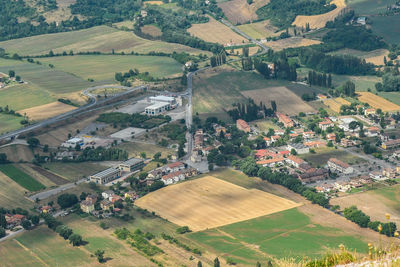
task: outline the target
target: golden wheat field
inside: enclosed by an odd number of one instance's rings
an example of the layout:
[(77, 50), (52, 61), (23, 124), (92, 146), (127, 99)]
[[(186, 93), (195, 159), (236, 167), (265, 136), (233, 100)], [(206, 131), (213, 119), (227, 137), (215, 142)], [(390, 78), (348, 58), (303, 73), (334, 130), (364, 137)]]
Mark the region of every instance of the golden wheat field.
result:
[(254, 0), (250, 6), (246, 0), (232, 0), (227, 2), (218, 3), (218, 5), (223, 11), (225, 15), (229, 20), (235, 24), (239, 23), (241, 24), (251, 22), (258, 19), (256, 11), (263, 6), (269, 3), (269, 0)]
[(348, 101), (340, 97), (338, 98), (332, 99), (328, 99), (324, 101), (324, 104), (334, 111), (335, 112), (339, 113), (342, 105), (348, 105), (352, 104)]
[(76, 107), (69, 105), (57, 101), (51, 103), (34, 107), (18, 111), (18, 113), (22, 114), (22, 115), (26, 114), (29, 118), (29, 119), (36, 120), (41, 120), (56, 116), (69, 111), (76, 109)]
[(333, 10), (324, 14), (308, 16), (298, 15), (292, 25), (299, 27), (305, 27), (308, 22), (310, 27), (312, 29), (317, 29), (325, 27), (327, 21), (333, 21), (346, 7), (346, 5), (345, 0), (334, 0), (330, 3), (336, 5), (336, 9)]
[(309, 46), (322, 43), (320, 41), (299, 37), (294, 37), (290, 38), (282, 39), (275, 41), (271, 41), (266, 43), (267, 46), (276, 51), (278, 51), (282, 50), (286, 48), (292, 48), (305, 46)]
[(367, 103), (371, 106), (377, 109), (381, 109), (384, 112), (394, 111), (398, 111), (400, 110), (400, 106), (389, 101), (385, 99), (370, 92), (357, 92), (358, 96), (358, 100), (362, 102)]
[(223, 45), (238, 45), (249, 42), (248, 40), (233, 31), (228, 27), (209, 16), (209, 22), (200, 24), (193, 24), (187, 31), (192, 35), (209, 42), (219, 43)]
[(219, 179), (211, 176), (207, 176), (202, 178), (173, 185), (160, 189), (141, 198), (134, 203), (138, 206), (154, 212), (164, 218), (180, 226), (187, 226), (194, 231), (200, 231), (262, 216), (299, 206), (301, 204), (255, 189), (247, 189)]

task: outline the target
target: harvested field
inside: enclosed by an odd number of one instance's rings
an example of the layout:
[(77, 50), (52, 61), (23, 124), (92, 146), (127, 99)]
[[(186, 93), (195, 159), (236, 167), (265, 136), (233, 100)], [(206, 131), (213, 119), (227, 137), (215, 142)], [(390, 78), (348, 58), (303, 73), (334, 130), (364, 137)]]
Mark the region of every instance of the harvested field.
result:
[(48, 104), (17, 111), (21, 114), (25, 114), (30, 118), (28, 119), (33, 120), (37, 121), (42, 120), (62, 114), (73, 110), (77, 108), (73, 106), (69, 105), (57, 101)]
[(18, 207), (27, 208), (34, 205), (33, 204), (29, 199), (28, 199), (24, 197), (24, 195), (27, 190), (22, 187), (15, 182), (7, 176), (0, 172), (0, 206), (6, 208), (14, 208)]
[(285, 87), (282, 86), (278, 87), (270, 87), (263, 89), (244, 91), (240, 93), (247, 98), (251, 98), (257, 103), (261, 102), (270, 104), (272, 100), (276, 101), (278, 111), (286, 113), (290, 115), (296, 115), (300, 112), (311, 112), (316, 111), (312, 107), (305, 102), (298, 96), (294, 93)]
[(322, 43), (320, 41), (299, 37), (293, 37), (291, 38), (282, 39), (275, 41), (271, 41), (264, 44), (277, 52), (286, 48), (293, 48), (298, 47), (309, 46)]
[(3, 153), (7, 154), (7, 159), (12, 162), (16, 163), (17, 162), (30, 162), (33, 160), (35, 151), (34, 151), (26, 145), (10, 145), (0, 148), (0, 153)]
[(162, 35), (162, 34), (161, 30), (157, 27), (152, 25), (146, 25), (142, 27), (141, 30), (144, 33), (150, 35), (154, 37), (158, 37)]
[(190, 34), (206, 41), (211, 42), (218, 43), (224, 45), (240, 45), (249, 41), (233, 31), (228, 27), (209, 16), (209, 22), (200, 24), (194, 24), (187, 30)]
[(398, 111), (400, 110), (400, 106), (389, 101), (381, 97), (369, 92), (357, 92), (358, 96), (358, 100), (362, 102), (367, 103), (371, 106), (377, 109), (381, 109), (384, 112), (394, 111)]
[(206, 177), (170, 186), (149, 194), (142, 198), (136, 201), (136, 205), (154, 212), (174, 223), (183, 226), (187, 226), (194, 231), (198, 231), (221, 226), (266, 215), (299, 206), (299, 204), (291, 201), (256, 189), (250, 190), (241, 187), (207, 175)]
[(45, 186), (23, 171), (15, 166), (16, 165), (8, 164), (2, 164), (4, 165), (0, 165), (0, 171), (4, 174), (23, 187), (30, 191), (37, 191), (42, 189), (46, 187)]
[(258, 19), (256, 12), (256, 10), (269, 3), (269, 0), (255, 0), (250, 6), (246, 0), (233, 0), (229, 1), (218, 3), (218, 5), (223, 11), (225, 15), (231, 22), (235, 24), (239, 23), (241, 24), (253, 21)]
[(251, 37), (255, 39), (264, 39), (268, 37), (276, 36), (280, 34), (280, 33), (275, 31), (277, 30), (274, 26), (270, 25), (269, 20), (254, 23), (239, 25), (238, 28), (245, 33)]
[[(258, 52), (260, 48), (257, 46), (253, 46), (255, 47), (249, 47), (249, 55), (253, 55), (257, 53)], [(237, 48), (239, 49), (234, 49), (234, 53), (232, 54), (237, 55), (242, 55), (243, 49), (241, 48)], [(228, 46), (226, 49), (226, 51), (229, 53), (231, 53), (231, 51)]]
[(163, 3), (163, 1), (144, 1), (143, 3), (146, 5), (162, 5)]
[(37, 166), (31, 166), (31, 168), (48, 179), (49, 180), (58, 185), (65, 184), (69, 182), (69, 181), (65, 179), (60, 176), (57, 175), (42, 168)]
[(350, 55), (358, 57), (366, 60), (367, 63), (371, 63), (379, 66), (384, 65), (384, 59), (385, 55), (388, 58), (389, 51), (386, 49), (379, 49), (371, 51), (366, 51), (368, 52), (351, 49), (344, 48), (346, 49), (341, 49), (330, 54), (349, 55)]
[(346, 5), (345, 0), (333, 0), (330, 4), (334, 4), (338, 7), (337, 8), (327, 13), (318, 15), (306, 16), (301, 15), (297, 16), (295, 20), (292, 24), (298, 27), (303, 27), (305, 28), (308, 22), (311, 29), (315, 29), (324, 28), (326, 24), (326, 22), (331, 21), (333, 21), (336, 17), (340, 15), (342, 11), (346, 8)]
[(42, 166), (47, 170), (49, 170), (49, 173), (56, 175), (60, 178), (64, 180), (68, 180), (68, 182), (74, 182), (78, 180), (89, 176), (105, 169), (105, 167), (99, 164), (86, 162), (80, 163), (63, 163), (56, 162), (52, 163), (47, 163)]
[(348, 105), (352, 104), (348, 101), (340, 97), (333, 99), (328, 99), (323, 102), (324, 104), (334, 111), (338, 113), (340, 112), (340, 109), (342, 105)]

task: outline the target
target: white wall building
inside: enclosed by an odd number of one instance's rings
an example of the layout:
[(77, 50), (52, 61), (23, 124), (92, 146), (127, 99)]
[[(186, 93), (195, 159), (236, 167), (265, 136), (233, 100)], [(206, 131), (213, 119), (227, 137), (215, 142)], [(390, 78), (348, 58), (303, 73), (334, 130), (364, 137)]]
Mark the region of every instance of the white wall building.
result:
[(176, 104), (176, 101), (174, 97), (165, 96), (161, 95), (157, 96), (155, 96), (149, 97), (150, 102), (154, 103), (158, 102), (162, 102), (171, 104), (172, 105)]
[(158, 115), (162, 113), (171, 109), (171, 104), (166, 102), (157, 102), (152, 105), (145, 108), (145, 113), (148, 115), (155, 116), (153, 115)]

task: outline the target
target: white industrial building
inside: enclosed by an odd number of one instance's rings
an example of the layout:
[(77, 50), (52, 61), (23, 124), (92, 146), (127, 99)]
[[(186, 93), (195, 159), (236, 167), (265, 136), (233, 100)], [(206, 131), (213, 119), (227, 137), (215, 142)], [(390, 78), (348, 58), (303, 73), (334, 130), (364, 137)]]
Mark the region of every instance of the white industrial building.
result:
[(61, 145), (64, 147), (71, 148), (75, 148), (77, 144), (78, 145), (79, 144), (80, 146), (84, 145), (84, 142), (82, 138), (80, 138), (74, 137), (76, 138), (72, 138), (68, 140)]
[(113, 168), (109, 168), (91, 176), (90, 177), (90, 181), (92, 181), (96, 183), (97, 184), (105, 184), (114, 180), (120, 177), (121, 173), (119, 169)]
[(165, 96), (161, 95), (157, 95), (159, 96), (155, 96), (149, 97), (150, 102), (154, 103), (161, 102), (168, 103), (172, 105), (175, 105), (176, 103), (176, 101), (174, 97)]
[(155, 102), (154, 104), (145, 108), (145, 113), (152, 116), (154, 115), (158, 115), (162, 113), (171, 109), (171, 104), (167, 102)]

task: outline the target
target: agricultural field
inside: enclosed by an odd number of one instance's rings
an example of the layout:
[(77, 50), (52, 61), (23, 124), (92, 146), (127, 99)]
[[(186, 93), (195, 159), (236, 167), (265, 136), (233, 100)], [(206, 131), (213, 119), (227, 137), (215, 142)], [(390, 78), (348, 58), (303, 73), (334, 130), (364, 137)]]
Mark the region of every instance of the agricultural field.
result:
[(219, 43), (225, 46), (228, 45), (240, 45), (248, 42), (248, 40), (231, 30), (231, 29), (220, 22), (209, 16), (209, 22), (200, 24), (193, 24), (187, 31), (192, 35), (209, 42)]
[(120, 148), (127, 151), (129, 153), (129, 157), (140, 157), (141, 152), (145, 152), (147, 158), (153, 158), (154, 154), (161, 152), (162, 156), (162, 157), (166, 157), (169, 155), (174, 155), (175, 151), (172, 149), (159, 146), (154, 144), (150, 144), (137, 142), (126, 142), (119, 145), (117, 146)]
[(299, 27), (303, 27), (305, 28), (308, 22), (311, 29), (315, 29), (324, 28), (326, 24), (326, 22), (331, 21), (333, 21), (336, 17), (340, 15), (342, 11), (346, 8), (346, 1), (344, 0), (333, 0), (330, 4), (335, 4), (337, 8), (331, 11), (324, 14), (308, 16), (298, 15), (292, 25)]
[(344, 48), (346, 49), (341, 49), (331, 53), (331, 54), (340, 55), (350, 55), (358, 57), (366, 60), (366, 62), (374, 64), (379, 66), (384, 65), (384, 59), (385, 55), (388, 58), (389, 51), (386, 49), (379, 49), (371, 51), (360, 51), (358, 50), (350, 49)]
[(42, 165), (44, 169), (61, 177), (71, 182), (74, 182), (105, 169), (105, 167), (99, 164), (86, 162), (82, 163), (63, 163), (53, 162), (51, 163), (46, 163)]
[(328, 106), (330, 109), (337, 113), (340, 113), (340, 109), (342, 105), (350, 105), (351, 103), (345, 99), (340, 97), (332, 99), (328, 99), (324, 101), (323, 100), (324, 105)]
[(23, 119), (23, 117), (18, 117), (13, 115), (5, 114), (0, 114), (0, 134), (6, 133), (20, 128), (22, 127), (21, 123), (20, 123)]
[(287, 210), (250, 220), (208, 230), (189, 234), (191, 238), (198, 242), (205, 244), (220, 253), (232, 258), (239, 263), (250, 264), (254, 264), (255, 261), (264, 260), (269, 256), (273, 256), (277, 258), (293, 258), (300, 260), (304, 257), (312, 258), (323, 255), (328, 251), (337, 249), (340, 244), (344, 244), (350, 251), (365, 252), (368, 245), (357, 237), (344, 232), (337, 228), (329, 227), (324, 226), (315, 222), (298, 208), (293, 208)]
[(233, 0), (220, 2), (219, 1), (218, 5), (223, 11), (225, 15), (232, 23), (237, 24), (242, 24), (246, 23), (251, 22), (258, 19), (256, 11), (263, 6), (269, 3), (269, 0), (255, 0), (250, 6), (246, 0)]
[(32, 120), (37, 121), (45, 119), (59, 115), (73, 110), (77, 108), (77, 107), (69, 105), (57, 101), (51, 103), (39, 106), (21, 110), (18, 111), (18, 113), (28, 116), (29, 120)]
[(297, 95), (290, 90), (283, 86), (277, 87), (270, 87), (262, 89), (252, 90), (245, 91), (241, 92), (246, 98), (251, 98), (257, 103), (261, 101), (263, 103), (268, 103), (267, 106), (272, 100), (276, 101), (278, 111), (291, 115), (296, 115), (300, 112), (306, 113), (315, 111), (312, 107), (305, 102)]
[(146, 34), (150, 35), (154, 37), (160, 37), (162, 34), (161, 30), (157, 27), (153, 25), (146, 25), (142, 27), (141, 26), (141, 31)]
[(399, 27), (392, 27), (387, 25), (400, 25), (400, 15), (396, 15), (394, 16), (375, 16), (371, 18), (372, 22), (371, 28), (374, 33), (379, 36), (383, 36), (384, 40), (391, 44), (399, 44), (400, 42), (400, 31)]
[(361, 210), (365, 212), (367, 215), (371, 216), (371, 220), (386, 221), (386, 215), (387, 213), (391, 215), (390, 221), (395, 222), (398, 226), (400, 223), (400, 211), (398, 207), (398, 203), (400, 199), (400, 185), (393, 186), (385, 186), (381, 188), (360, 193), (350, 194), (332, 199), (331, 202), (332, 205), (339, 205), (343, 209), (350, 206), (355, 205)]
[(309, 163), (313, 166), (316, 167), (320, 166), (321, 167), (325, 165), (329, 159), (333, 157), (351, 165), (364, 163), (366, 161), (365, 160), (359, 157), (357, 157), (343, 150), (332, 148), (326, 147), (324, 148), (315, 148), (315, 153), (310, 153), (299, 155), (299, 157), (303, 159)]
[(107, 26), (98, 26), (92, 28), (76, 31), (41, 35), (0, 42), (0, 46), (10, 53), (17, 53), (20, 55), (37, 55), (46, 54), (51, 50), (57, 53), (61, 53), (65, 51), (69, 52), (71, 50), (75, 52), (97, 51), (107, 53), (111, 53), (114, 48), (114, 52), (122, 52), (129, 53), (132, 51), (140, 53), (147, 53), (152, 51), (168, 53), (177, 52), (186, 52), (191, 54), (210, 53), (200, 50), (191, 48), (183, 45), (158, 41), (152, 41), (138, 37), (131, 32), (123, 31)]
[(388, 5), (392, 5), (395, 1), (389, 0), (347, 0), (347, 5), (353, 9), (354, 9), (357, 14), (362, 15), (377, 15), (386, 11)]
[(270, 41), (264, 44), (267, 46), (276, 51), (278, 51), (282, 50), (286, 48), (293, 48), (298, 47), (309, 46), (317, 44), (320, 44), (321, 42), (317, 40), (310, 39), (299, 37), (290, 37), (292, 38), (279, 39), (281, 40), (274, 41)]
[(13, 180), (21, 186), (25, 188), (30, 191), (37, 191), (42, 189), (46, 187), (29, 175), (24, 172), (20, 169), (14, 165), (10, 164), (2, 164), (4, 165), (0, 165), (0, 172), (1, 172)]
[(53, 64), (56, 70), (60, 70), (67, 73), (70, 73), (85, 80), (90, 79), (113, 82), (115, 82), (114, 78), (116, 72), (128, 72), (130, 68), (131, 70), (138, 69), (141, 73), (148, 72), (152, 76), (156, 78), (169, 77), (179, 75), (182, 71), (180, 63), (169, 57), (153, 56), (116, 55), (78, 55), (74, 56), (69, 56), (45, 58), (41, 59), (42, 62), (48, 64)]
[(270, 120), (265, 119), (263, 120), (257, 120), (250, 123), (252, 125), (256, 126), (259, 130), (267, 133), (269, 129), (273, 129), (276, 130), (280, 129), (277, 125)]
[(35, 151), (25, 145), (9, 145), (4, 147), (0, 148), (0, 153), (4, 153), (7, 155), (7, 159), (10, 161), (15, 163), (20, 162), (30, 162), (33, 160)]
[(114, 23), (113, 26), (117, 27), (119, 29), (126, 29), (133, 30), (134, 21), (132, 21), (126, 20), (128, 21), (117, 22), (119, 23)]
[(370, 92), (357, 92), (358, 96), (358, 100), (362, 102), (367, 103), (371, 106), (377, 109), (381, 109), (383, 112), (394, 111), (398, 111), (400, 110), (400, 106), (389, 101), (382, 97), (376, 95)]
[(270, 25), (269, 20), (247, 24), (245, 24), (237, 26), (238, 30), (239, 29), (251, 37), (255, 39), (266, 39), (267, 37), (271, 37), (276, 36), (280, 34), (274, 26)]
[(259, 190), (249, 190), (221, 180), (211, 176), (208, 176), (194, 180), (167, 187), (145, 196), (135, 202), (136, 205), (154, 212), (174, 223), (181, 226), (186, 226), (195, 231), (199, 231), (249, 219), (277, 212), (299, 206), (299, 204)]
[(26, 189), (22, 187), (7, 176), (0, 172), (0, 207), (11, 208), (19, 207), (24, 208), (29, 208), (33, 206), (33, 203), (24, 197)]
[[(71, 11), (69, 7), (72, 4), (76, 2), (76, 0), (57, 0), (57, 9), (44, 12), (40, 9), (44, 8), (40, 8), (39, 11), (43, 12), (42, 14), (45, 18), (47, 23), (55, 22), (59, 23), (62, 21), (69, 20), (73, 18)], [(85, 18), (84, 17), (78, 14), (73, 15), (76, 16), (81, 20)], [(35, 0), (30, 1), (35, 2)]]

